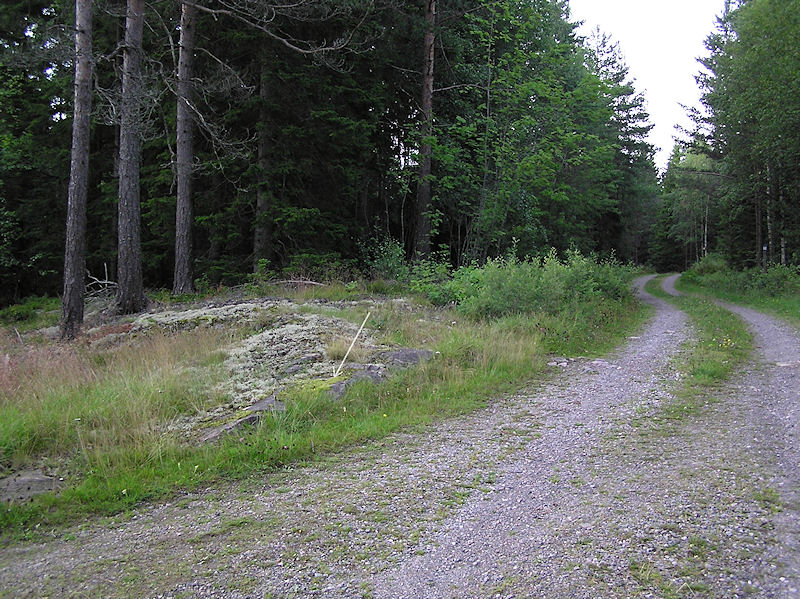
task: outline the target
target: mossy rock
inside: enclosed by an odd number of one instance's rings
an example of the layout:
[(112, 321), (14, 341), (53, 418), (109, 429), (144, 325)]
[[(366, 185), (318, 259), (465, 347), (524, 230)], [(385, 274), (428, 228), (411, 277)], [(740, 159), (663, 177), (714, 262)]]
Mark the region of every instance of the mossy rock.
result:
[(348, 370), (346, 374), (342, 374), (336, 377), (332, 377), (328, 379), (314, 379), (301, 382), (288, 389), (286, 389), (280, 393), (281, 399), (287, 399), (287, 395), (290, 397), (298, 395), (315, 395), (331, 391), (335, 385), (345, 383), (351, 374)]

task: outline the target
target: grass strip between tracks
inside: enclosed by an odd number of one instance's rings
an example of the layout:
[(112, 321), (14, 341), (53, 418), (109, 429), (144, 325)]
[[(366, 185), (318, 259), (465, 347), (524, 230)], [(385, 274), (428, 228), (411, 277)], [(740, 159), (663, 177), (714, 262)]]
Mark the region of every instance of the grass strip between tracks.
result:
[(661, 282), (664, 277), (660, 276), (646, 283), (646, 291), (669, 302), (686, 313), (696, 334), (695, 340), (688, 343), (676, 360), (675, 367), (682, 374), (682, 379), (673, 392), (674, 400), (663, 406), (656, 417), (664, 425), (673, 424), (700, 413), (706, 405), (715, 400), (713, 390), (728, 380), (750, 358), (753, 348), (753, 339), (745, 324), (741, 319), (707, 299), (696, 295), (671, 296), (662, 289)]

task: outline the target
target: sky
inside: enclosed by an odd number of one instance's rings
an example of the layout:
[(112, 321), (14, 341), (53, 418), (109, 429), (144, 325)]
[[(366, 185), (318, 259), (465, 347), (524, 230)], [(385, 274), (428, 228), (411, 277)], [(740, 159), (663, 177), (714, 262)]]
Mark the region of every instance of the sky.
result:
[(636, 83), (637, 90), (645, 93), (651, 121), (655, 126), (650, 135), (650, 142), (657, 148), (656, 163), (660, 170), (665, 170), (673, 145), (673, 138), (678, 134), (674, 125), (688, 126), (690, 122), (681, 104), (700, 107), (700, 92), (693, 77), (703, 68), (695, 59), (707, 54), (703, 44), (705, 39), (714, 29), (717, 17), (723, 13), (724, 0), (568, 0), (573, 21), (585, 21), (577, 32), (587, 37), (596, 26), (618, 43)]

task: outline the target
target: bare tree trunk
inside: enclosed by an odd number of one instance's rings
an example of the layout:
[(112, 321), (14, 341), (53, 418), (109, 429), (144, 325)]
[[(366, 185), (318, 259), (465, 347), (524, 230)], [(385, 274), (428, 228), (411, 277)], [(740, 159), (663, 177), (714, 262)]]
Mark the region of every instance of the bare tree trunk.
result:
[(774, 252), (773, 220), (772, 215), (772, 204), (771, 197), (768, 195), (767, 200), (766, 214), (767, 236), (767, 257), (769, 262), (773, 262)]
[(780, 215), (780, 223), (781, 221), (780, 232), (781, 260), (781, 265), (785, 266), (787, 265), (786, 256), (786, 217), (784, 199), (784, 192), (783, 185), (779, 185), (779, 198), (778, 202)]
[(267, 187), (266, 176), (268, 165), (268, 144), (266, 128), (267, 117), (266, 110), (269, 71), (266, 59), (262, 58), (262, 63), (260, 69), (260, 86), (259, 90), (260, 100), (258, 140), (257, 156), (259, 175), (260, 179), (257, 187), (256, 210), (254, 236), (253, 270), (257, 273), (260, 259), (272, 259), (272, 221), (269, 213), (271, 193)]
[(76, 52), (74, 94), (74, 118), (73, 123), (65, 250), (62, 313), (60, 331), (62, 339), (73, 339), (80, 330), (84, 315), (86, 234), (86, 214), (90, 141), (91, 86), (92, 66), (92, 0), (75, 0), (76, 20), (75, 47)]
[(193, 152), (192, 82), (196, 19), (196, 8), (192, 5), (183, 3), (182, 7), (178, 70), (178, 93), (176, 123), (177, 127), (177, 191), (175, 247), (175, 264), (173, 286), (173, 294), (190, 293), (193, 288), (192, 262), (193, 252), (192, 236), (193, 214), (192, 186)]
[(433, 95), (434, 73), (435, 39), (436, 0), (425, 0), (426, 4), (425, 14), (426, 26), (424, 37), (423, 81), (421, 104), (423, 121), (422, 126), (422, 134), (423, 138), (420, 147), (420, 161), (419, 180), (417, 192), (417, 223), (415, 253), (416, 257), (426, 257), (430, 255), (431, 237), (430, 203), (431, 199), (431, 161), (432, 147), (430, 141), (433, 129)]
[(116, 300), (116, 310), (123, 314), (139, 312), (146, 307), (146, 299), (143, 288), (140, 231), (140, 184), (139, 180), (140, 158), (140, 107), (142, 100), (142, 81), (141, 72), (144, 11), (144, 0), (128, 0), (127, 8), (123, 63), (123, 74), (120, 131), (118, 253), (118, 288)]
[(762, 205), (760, 193), (757, 192), (757, 195), (755, 199), (755, 223), (756, 261), (756, 266), (760, 266), (764, 257), (762, 246), (763, 235), (762, 230)]

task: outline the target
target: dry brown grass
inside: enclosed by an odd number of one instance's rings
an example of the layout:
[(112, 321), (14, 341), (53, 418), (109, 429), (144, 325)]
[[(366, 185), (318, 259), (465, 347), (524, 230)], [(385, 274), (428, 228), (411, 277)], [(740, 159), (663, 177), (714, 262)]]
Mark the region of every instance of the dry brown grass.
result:
[[(339, 361), (344, 358), (353, 339), (340, 336), (337, 336), (330, 339), (325, 346), (325, 352), (327, 359), (335, 361)], [(359, 343), (360, 339), (358, 339), (347, 357), (348, 362), (361, 363), (369, 361), (371, 352), (369, 348), (365, 347)]]
[(0, 348), (0, 458), (5, 462), (24, 463), (40, 455), (53, 456), (74, 451), (135, 444), (145, 446), (154, 443), (163, 431), (164, 425), (180, 413), (195, 411), (208, 402), (200, 372), (188, 372), (185, 367), (202, 361), (230, 341), (230, 334), (212, 330), (197, 330), (175, 334), (157, 332), (136, 335), (111, 349), (94, 349), (84, 343), (27, 345), (15, 344), (6, 335)]

